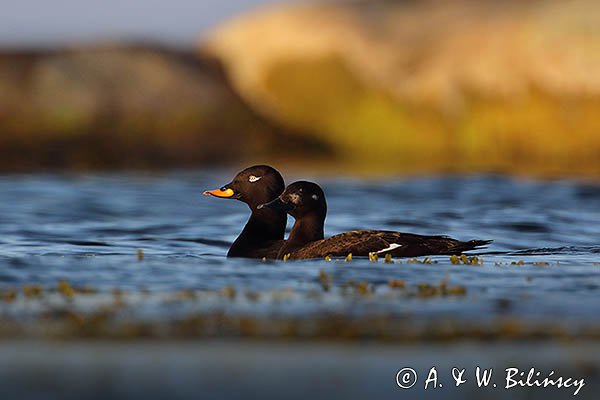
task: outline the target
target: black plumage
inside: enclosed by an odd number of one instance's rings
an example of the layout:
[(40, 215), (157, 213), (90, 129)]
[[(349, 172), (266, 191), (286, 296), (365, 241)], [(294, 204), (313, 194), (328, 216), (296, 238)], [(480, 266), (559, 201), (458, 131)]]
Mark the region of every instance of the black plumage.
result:
[(238, 200), (247, 204), (251, 211), (251, 215), (245, 226), (228, 251), (227, 257), (263, 258), (275, 259), (284, 241), (284, 237), (287, 218), (285, 211), (265, 208), (258, 208), (259, 205), (277, 198), (285, 188), (284, 180), (278, 170), (266, 165), (257, 165), (245, 169), (237, 174), (231, 182), (216, 190), (204, 191), (204, 195)]
[(487, 240), (460, 241), (446, 236), (429, 236), (389, 231), (367, 230), (358, 230), (343, 233), (324, 239), (324, 224), (327, 211), (327, 206), (324, 193), (318, 185), (312, 182), (298, 181), (288, 186), (280, 196), (268, 203), (261, 205), (260, 209), (268, 208), (276, 210), (285, 210), (296, 219), (295, 223), (287, 240), (280, 249), (277, 258), (304, 259), (331, 256), (347, 256), (350, 252), (354, 256), (367, 256), (371, 254), (376, 254), (382, 256), (389, 254), (394, 257), (415, 257), (429, 255), (448, 255), (457, 254), (483, 246), (492, 242)]

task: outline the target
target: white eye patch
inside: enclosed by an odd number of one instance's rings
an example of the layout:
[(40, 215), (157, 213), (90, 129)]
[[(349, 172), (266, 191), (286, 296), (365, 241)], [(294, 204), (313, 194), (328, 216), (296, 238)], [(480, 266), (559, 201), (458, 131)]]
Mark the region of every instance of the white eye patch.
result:
[(318, 200), (319, 198), (319, 196), (315, 194), (314, 194), (311, 196), (313, 200)]
[(250, 181), (248, 182), (252, 182), (252, 183), (257, 181), (261, 179), (261, 177), (253, 176), (255, 175), (250, 175), (248, 180)]

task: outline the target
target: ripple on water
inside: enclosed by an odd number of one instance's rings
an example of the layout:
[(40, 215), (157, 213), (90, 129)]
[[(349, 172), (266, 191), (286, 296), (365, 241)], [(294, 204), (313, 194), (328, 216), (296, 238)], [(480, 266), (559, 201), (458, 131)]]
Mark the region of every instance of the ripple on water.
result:
[[(340, 311), (350, 314), (357, 309), (425, 315), (451, 315), (483, 319), (502, 304), (513, 304), (506, 312), (529, 316), (536, 313), (550, 317), (569, 315), (595, 320), (600, 302), (600, 216), (596, 200), (600, 191), (597, 186), (564, 181), (556, 182), (523, 181), (487, 176), (412, 179), (381, 182), (327, 179), (322, 182), (327, 192), (329, 208), (326, 235), (359, 228), (390, 229), (427, 234), (445, 234), (461, 239), (483, 238), (495, 240), (489, 248), (478, 252), (484, 257), (484, 266), (453, 265), (447, 257), (433, 257), (432, 264), (402, 262), (389, 265), (356, 258), (352, 263), (318, 260), (283, 263), (225, 259), (226, 249), (239, 232), (248, 214), (248, 207), (240, 203), (198, 196), (202, 189), (223, 183), (231, 177), (218, 173), (211, 174), (183, 172), (153, 177), (122, 174), (70, 178), (57, 175), (3, 176), (0, 185), (0, 291), (34, 283), (50, 288), (63, 278), (75, 286), (91, 286), (102, 292), (118, 288), (131, 291), (172, 292), (183, 290), (219, 290), (228, 287), (259, 294), (289, 289), (302, 294), (302, 301), (288, 301), (284, 295), (262, 311), (296, 314)], [(437, 285), (444, 281), (467, 288), (464, 298), (407, 298), (401, 301), (387, 297), (389, 280), (402, 280), (411, 291), (421, 284)], [(341, 295), (354, 287), (371, 288), (372, 298)], [(331, 277), (331, 291), (322, 294), (321, 269)], [(323, 302), (306, 300), (316, 292)], [(138, 260), (138, 249), (142, 249), (143, 257)]]

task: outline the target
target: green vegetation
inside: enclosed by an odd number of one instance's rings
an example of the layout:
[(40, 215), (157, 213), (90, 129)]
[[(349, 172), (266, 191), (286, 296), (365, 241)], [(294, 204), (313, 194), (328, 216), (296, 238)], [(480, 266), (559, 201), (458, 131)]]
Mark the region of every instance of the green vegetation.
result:
[(338, 159), (356, 169), (368, 169), (379, 173), (389, 169), (396, 171), (452, 171), (459, 172), (482, 171), (547, 174), (600, 174), (600, 98), (567, 98), (533, 90), (519, 98), (488, 98), (472, 94), (464, 100), (460, 113), (451, 115), (425, 104), (420, 105), (398, 100), (386, 93), (358, 80), (340, 58), (332, 56), (313, 60), (283, 61), (273, 65), (266, 75), (264, 84), (275, 107), (276, 118), (298, 130), (304, 130), (330, 145)]
[(215, 31), (203, 44), (202, 49), (223, 60), (234, 86), (253, 107), (269, 118), (310, 135), (332, 148), (338, 169), (354, 173), (451, 172), (491, 171), (516, 174), (600, 176), (600, 45), (598, 4), (592, 0), (528, 2), (512, 1), (499, 3), (491, 0), (476, 2), (458, 0), (442, 3), (371, 1), (302, 4), (269, 8), (233, 19)]

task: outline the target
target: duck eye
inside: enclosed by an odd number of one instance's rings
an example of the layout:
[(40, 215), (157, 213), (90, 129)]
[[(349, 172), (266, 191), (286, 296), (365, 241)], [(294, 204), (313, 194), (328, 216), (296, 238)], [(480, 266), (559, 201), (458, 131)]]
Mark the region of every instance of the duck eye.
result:
[(315, 194), (314, 194), (311, 196), (313, 200), (318, 200), (319, 198), (319, 196)]
[(252, 183), (257, 181), (261, 179), (261, 177), (258, 177), (254, 175), (250, 175), (248, 179), (248, 181)]

